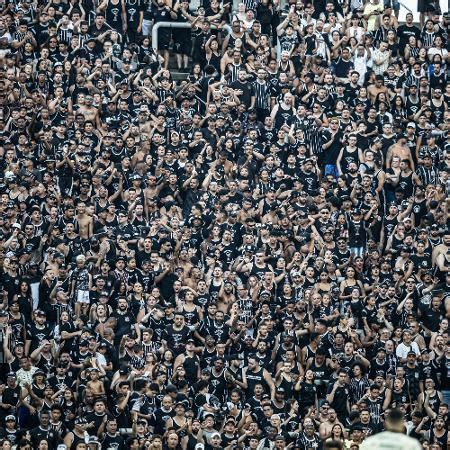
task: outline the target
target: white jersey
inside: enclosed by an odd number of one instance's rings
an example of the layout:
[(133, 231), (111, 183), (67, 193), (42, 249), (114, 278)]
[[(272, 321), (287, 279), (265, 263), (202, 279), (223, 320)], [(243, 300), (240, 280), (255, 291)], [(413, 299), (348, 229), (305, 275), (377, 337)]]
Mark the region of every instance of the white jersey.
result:
[(365, 73), (366, 75), (369, 60), (367, 51), (365, 49), (364, 51), (364, 55), (361, 56), (355, 55), (353, 57), (354, 70), (358, 72), (360, 76), (358, 82), (359, 85), (363, 85), (365, 82)]
[(422, 448), (418, 440), (410, 437), (403, 434), (389, 431), (385, 431), (374, 435), (364, 440), (362, 444), (359, 447), (360, 450), (421, 450)]

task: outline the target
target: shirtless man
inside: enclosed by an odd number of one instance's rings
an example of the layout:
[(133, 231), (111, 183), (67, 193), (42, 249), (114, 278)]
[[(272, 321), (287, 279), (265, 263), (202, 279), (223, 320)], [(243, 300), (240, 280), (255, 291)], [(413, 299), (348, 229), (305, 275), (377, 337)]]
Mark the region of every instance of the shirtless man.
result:
[(99, 129), (101, 128), (101, 123), (100, 121), (98, 108), (92, 105), (93, 103), (93, 97), (89, 95), (86, 95), (84, 105), (81, 105), (77, 112), (83, 115), (86, 121), (90, 121), (96, 124), (96, 128)]
[[(446, 276), (450, 273), (450, 269), (448, 253), (449, 248), (450, 244), (450, 233), (447, 231), (443, 237), (442, 243), (438, 245), (433, 249), (432, 256), (432, 261), (433, 265), (436, 269), (437, 273), (436, 274), (438, 278), (441, 282), (445, 282)], [(446, 301), (446, 308), (449, 303), (448, 298)]]
[(148, 206), (149, 200), (153, 200), (154, 201), (164, 186), (164, 184), (163, 183), (157, 184), (157, 177), (154, 175), (149, 175), (147, 179), (147, 186), (144, 191), (145, 207), (146, 216), (148, 217)]
[(99, 371), (100, 370), (95, 367), (93, 367), (89, 369), (90, 381), (87, 382), (86, 387), (91, 389), (94, 395), (94, 397), (98, 398), (104, 396), (105, 394), (105, 388), (103, 382), (104, 381), (99, 380)]
[(403, 135), (397, 139), (397, 142), (390, 147), (387, 153), (386, 160), (386, 167), (390, 169), (393, 156), (398, 156), (401, 160), (405, 159), (409, 160), (411, 169), (414, 171), (415, 169), (414, 162), (409, 148), (406, 144), (406, 139)]
[(93, 233), (93, 217), (88, 214), (86, 210), (86, 204), (83, 202), (79, 202), (77, 206), (77, 210), (78, 212), (76, 216), (76, 220), (78, 224), (80, 238), (84, 240), (90, 239)]
[(450, 244), (450, 233), (447, 232), (443, 237), (443, 241), (434, 248), (432, 254), (432, 261), (436, 261), (437, 257), (442, 254), (446, 254), (449, 248)]
[(328, 418), (326, 421), (321, 423), (319, 429), (319, 434), (321, 439), (324, 440), (330, 437), (331, 436), (331, 432), (334, 425), (339, 424), (341, 425), (342, 429), (344, 429), (344, 427), (338, 419), (335, 410), (330, 408), (328, 412)]
[(369, 99), (370, 99), (372, 103), (374, 103), (379, 93), (385, 93), (386, 97), (389, 98), (389, 94), (388, 90), (386, 86), (384, 86), (383, 77), (382, 75), (377, 75), (375, 80), (375, 84), (373, 84), (369, 86), (367, 92), (368, 90)]
[(140, 133), (141, 131), (142, 142), (139, 148), (133, 156), (131, 160), (131, 167), (136, 169), (138, 171), (141, 167), (145, 166), (146, 157), (150, 152), (151, 145), (150, 144), (150, 140), (146, 140), (142, 131), (141, 129)]

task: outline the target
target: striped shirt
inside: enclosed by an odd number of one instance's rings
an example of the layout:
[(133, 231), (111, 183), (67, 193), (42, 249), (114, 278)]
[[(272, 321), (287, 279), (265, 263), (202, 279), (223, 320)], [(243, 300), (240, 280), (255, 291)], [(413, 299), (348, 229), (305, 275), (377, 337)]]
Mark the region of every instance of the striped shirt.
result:
[(377, 29), (374, 35), (374, 44), (376, 45), (383, 41), (387, 41), (388, 32), (393, 29), (391, 28), (386, 29), (383, 27), (381, 27)]
[(436, 33), (434, 32), (423, 31), (421, 35), (420, 39), (424, 47), (427, 49), (433, 46), (433, 43), (436, 36)]
[(428, 169), (423, 166), (419, 166), (416, 171), (416, 173), (419, 178), (422, 182), (424, 186), (430, 184), (434, 185), (438, 184), (439, 180), (439, 173), (437, 169), (433, 166), (432, 167)]
[[(13, 42), (21, 42), (25, 37), (25, 36), (28, 32), (28, 31), (25, 33), (21, 33), (17, 31), (13, 34), (12, 41)], [(25, 43), (22, 45), (23, 46), (17, 48), (16, 51), (22, 52), (24, 50), (24, 46), (26, 42), (31, 42), (30, 43), (33, 41), (31, 39), (27, 39)]]
[(144, 359), (146, 359), (147, 355), (151, 353), (156, 353), (160, 345), (156, 342), (151, 341), (149, 344), (143, 343), (142, 343), (144, 354)]
[(80, 34), (78, 35), (79, 39), (79, 44), (80, 48), (84, 47), (86, 42), (92, 37), (94, 37), (87, 33), (85, 34)]
[(410, 47), (409, 50), (410, 56), (411, 56), (416, 59), (418, 56), (420, 49), (421, 48), (415, 47)]
[(156, 94), (158, 97), (161, 103), (165, 101), (167, 97), (171, 96), (174, 97), (174, 94), (172, 90), (168, 90), (161, 88), (157, 88), (156, 90)]
[(130, 364), (134, 369), (138, 369), (139, 370), (144, 368), (145, 366), (145, 359), (142, 357), (138, 357), (140, 356), (132, 355), (130, 359)]
[(404, 84), (405, 87), (409, 87), (413, 85), (419, 87), (421, 74), (420, 76), (413, 75), (415, 74), (411, 72), (410, 74), (406, 76)]
[(305, 119), (302, 120), (305, 126), (303, 127), (304, 132), (304, 139), (306, 143), (311, 155), (317, 156), (321, 154), (323, 150), (322, 145), (323, 144), (322, 140), (322, 136), (321, 129), (318, 128), (315, 119), (306, 119), (308, 121), (305, 125)]
[(262, 83), (258, 81), (254, 81), (256, 82), (252, 83), (254, 89), (255, 95), (255, 104), (256, 108), (262, 109), (266, 109), (266, 110), (270, 108), (270, 95), (271, 89), (270, 85), (266, 82)]
[(366, 392), (367, 388), (371, 385), (370, 384), (367, 378), (368, 377), (362, 377), (362, 378), (358, 380), (358, 379), (352, 377), (350, 380), (350, 386), (349, 386), (352, 402), (352, 403), (356, 403), (357, 402), (363, 397)]
[(242, 64), (234, 65), (236, 64), (232, 63), (228, 65), (228, 69), (230, 74), (230, 80), (229, 82), (231, 83), (238, 80), (238, 75), (240, 70), (245, 69), (245, 66)]
[(249, 10), (256, 11), (256, 7), (259, 2), (256, 0), (244, 0), (245, 10)]
[(295, 445), (303, 449), (317, 449), (321, 447), (321, 441), (319, 437), (316, 433), (310, 438), (303, 432), (302, 432), (299, 436)]
[(73, 34), (73, 29), (69, 28), (65, 29), (61, 28), (59, 28), (57, 32), (57, 34), (59, 42), (69, 45)]
[(383, 75), (390, 63), (390, 58), (386, 57), (387, 56), (387, 52), (382, 52), (378, 49), (376, 49), (373, 53), (373, 61), (377, 60), (375, 59), (381, 58), (382, 60), (381, 64), (373, 64), (373, 71), (374, 71), (376, 75)]
[(240, 319), (245, 322), (243, 323), (248, 323), (251, 319), (253, 315), (253, 303), (252, 299), (248, 298), (246, 299), (237, 299), (236, 302), (238, 305), (240, 312)]
[(375, 424), (379, 424), (381, 421), (381, 415), (383, 411), (382, 407), (383, 403), (383, 398), (380, 396), (374, 400), (370, 397), (368, 397), (366, 403), (367, 403), (367, 407), (370, 413), (371, 419)]

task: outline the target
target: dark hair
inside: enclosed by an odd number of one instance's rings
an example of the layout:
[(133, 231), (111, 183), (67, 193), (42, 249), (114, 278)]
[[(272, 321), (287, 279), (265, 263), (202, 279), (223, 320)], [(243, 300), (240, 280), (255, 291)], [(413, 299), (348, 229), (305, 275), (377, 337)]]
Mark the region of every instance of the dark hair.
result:
[(399, 423), (403, 422), (404, 416), (403, 412), (399, 409), (398, 408), (395, 408), (388, 410), (386, 414), (386, 420), (387, 418), (390, 422)]
[(341, 450), (342, 448), (342, 443), (338, 441), (334, 440), (330, 440), (326, 441), (323, 448), (327, 450), (336, 449)]

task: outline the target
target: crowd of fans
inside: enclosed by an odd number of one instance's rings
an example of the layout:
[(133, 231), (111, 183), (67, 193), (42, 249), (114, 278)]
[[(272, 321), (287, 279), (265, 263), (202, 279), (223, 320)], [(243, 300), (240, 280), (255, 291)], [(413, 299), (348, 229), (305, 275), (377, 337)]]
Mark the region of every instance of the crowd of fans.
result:
[(134, 449), (357, 450), (364, 440), (385, 429), (385, 415), (394, 409), (404, 415), (403, 431), (427, 450), (448, 448), (450, 274), (448, 198), (450, 192), (449, 17), (435, 1), (419, 0), (420, 23), (413, 23), (412, 13), (399, 25), (399, 1), (247, 0), (236, 6), (228, 1), (206, 0), (195, 10), (187, 0), (5, 0), (0, 5), (0, 449)]

